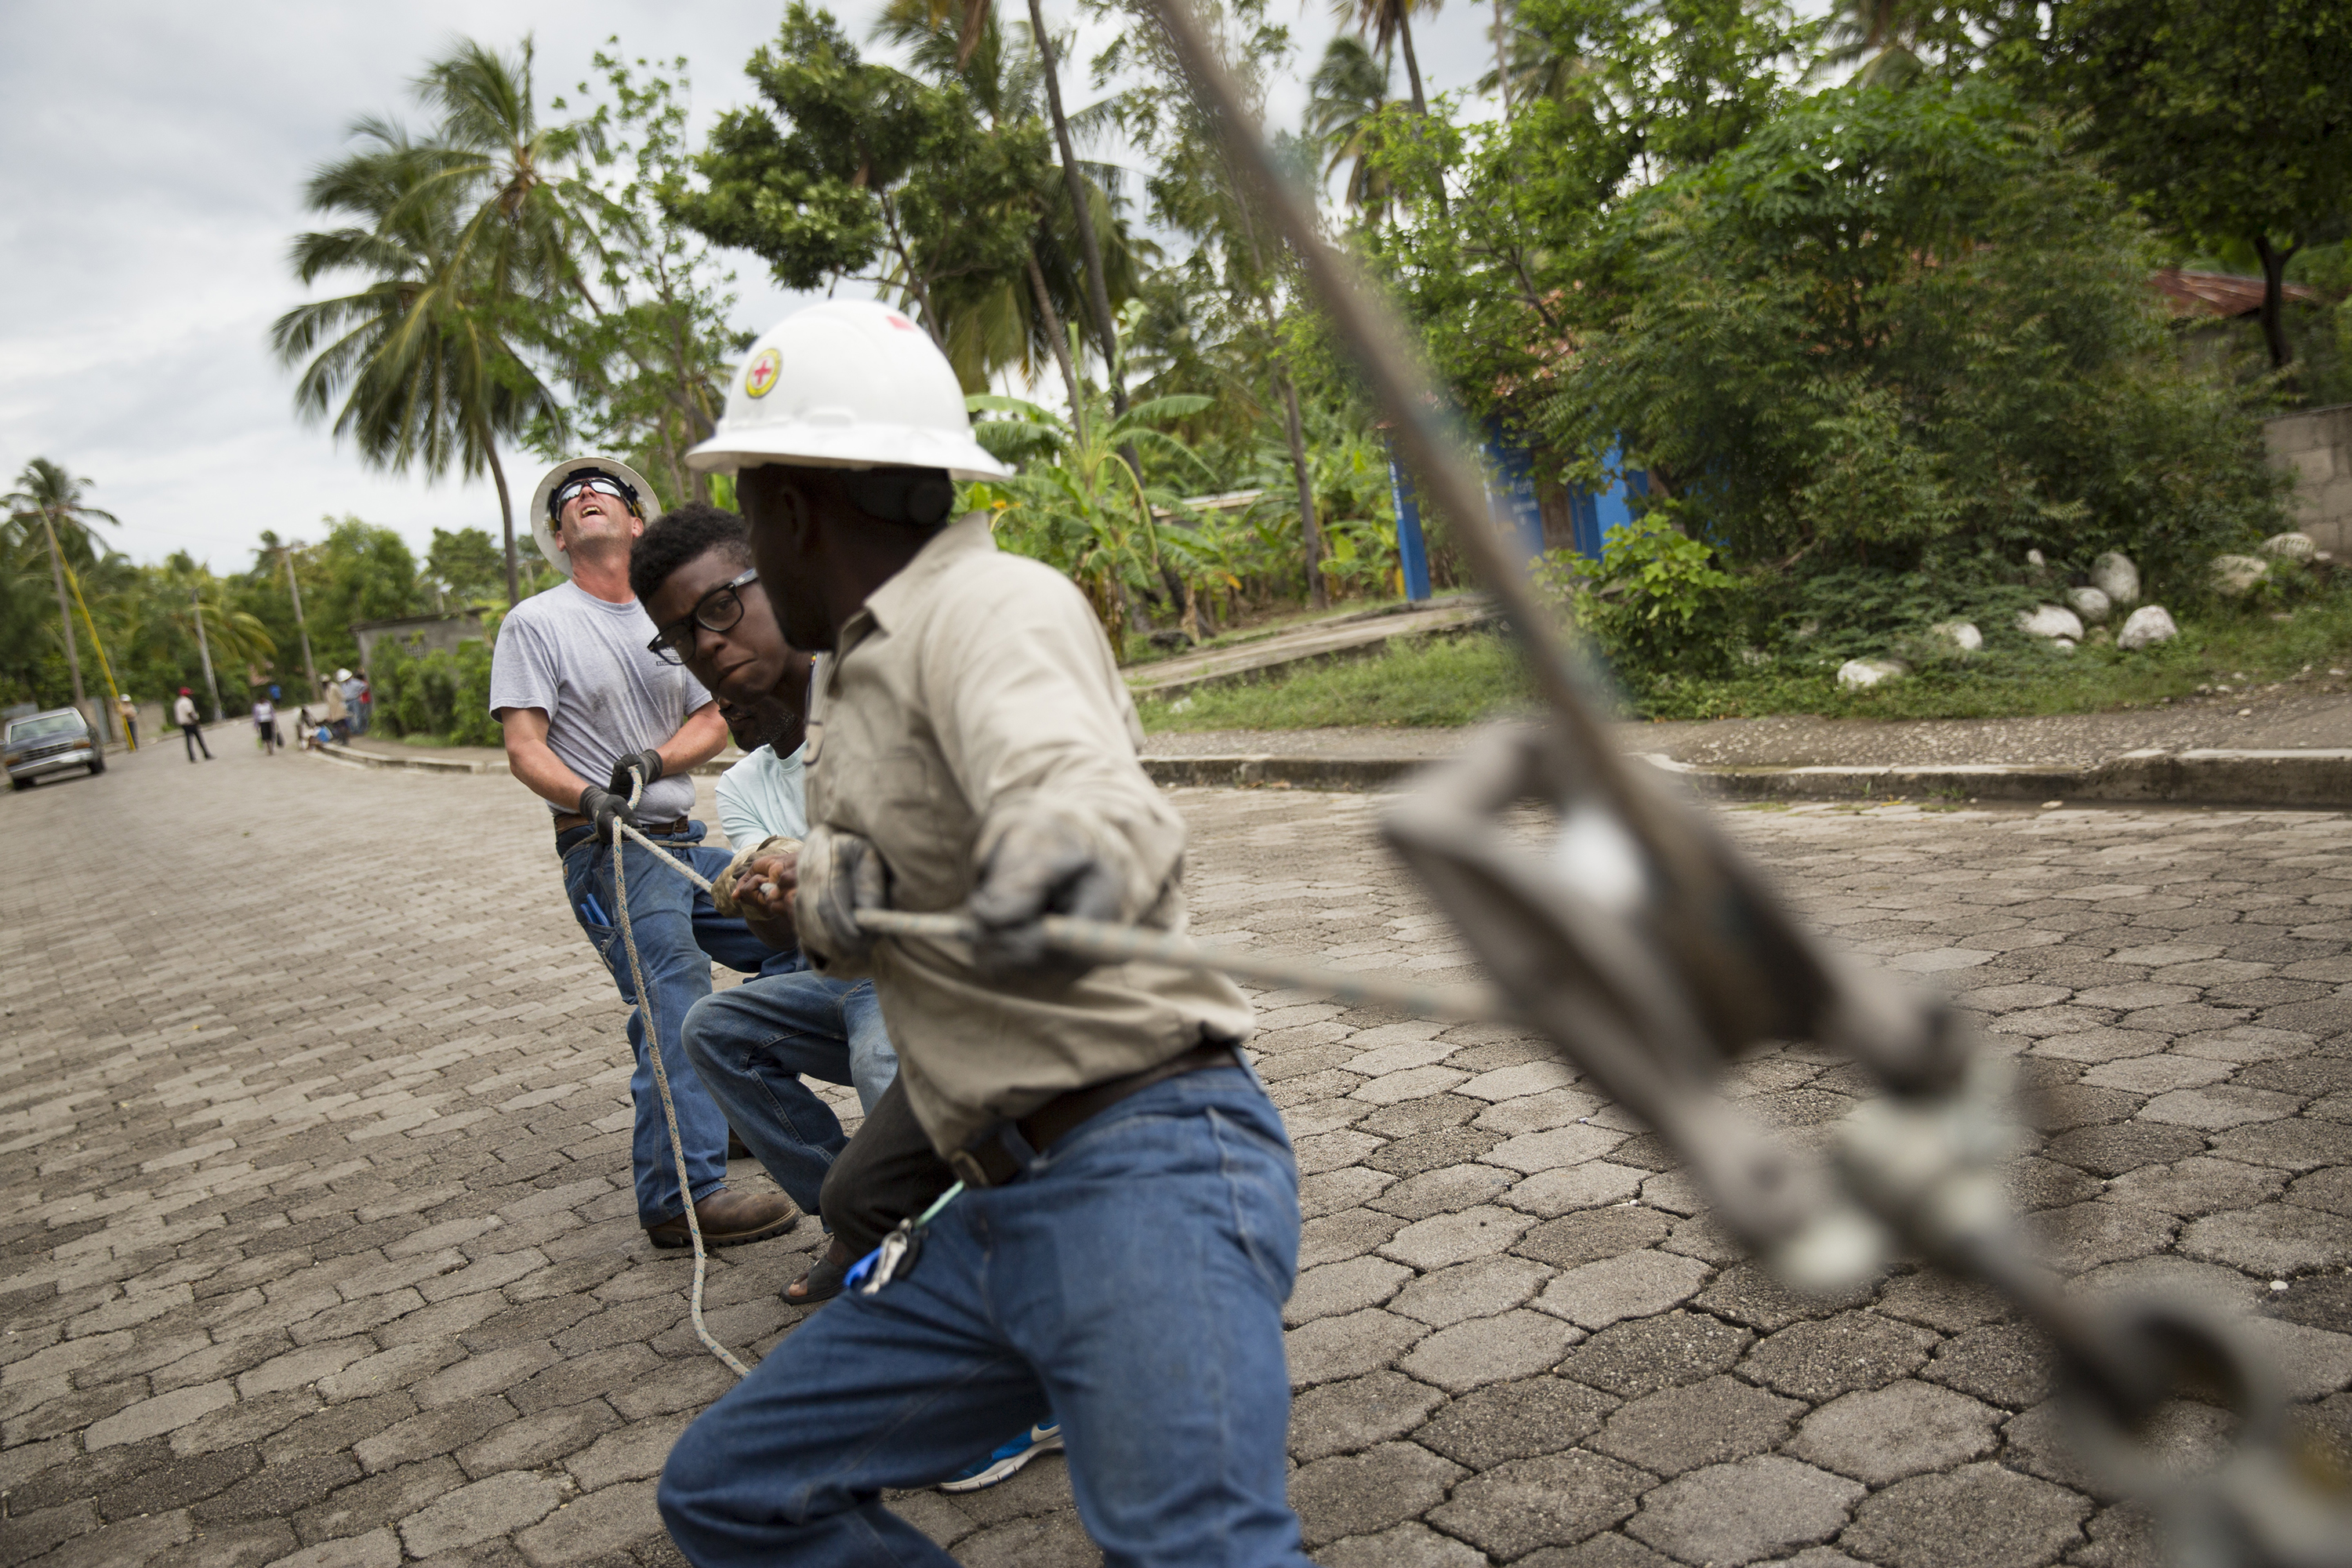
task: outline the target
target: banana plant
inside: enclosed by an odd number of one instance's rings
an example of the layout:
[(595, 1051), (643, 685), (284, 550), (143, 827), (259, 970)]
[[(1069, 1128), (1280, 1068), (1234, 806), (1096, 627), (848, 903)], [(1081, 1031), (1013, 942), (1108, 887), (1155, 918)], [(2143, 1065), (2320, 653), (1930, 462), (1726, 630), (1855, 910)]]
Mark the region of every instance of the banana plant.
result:
[(1132, 592), (1157, 588), (1162, 565), (1172, 560), (1181, 569), (1191, 557), (1177, 531), (1162, 531), (1154, 511), (1176, 515), (1182, 506), (1176, 492), (1144, 480), (1121, 457), (1123, 447), (1166, 462), (1143, 466), (1208, 471), (1188, 445), (1161, 427), (1210, 407), (1212, 398), (1193, 395), (1156, 397), (1116, 413), (1103, 392), (1081, 384), (1079, 402), (1066, 416), (1029, 401), (992, 394), (973, 395), (965, 400), (971, 413), (998, 416), (976, 421), (975, 436), (992, 454), (1019, 469), (1012, 479), (972, 486), (969, 502), (993, 514), (992, 531), (1005, 547), (1046, 562), (1070, 576), (1087, 595), (1115, 648), (1123, 649)]

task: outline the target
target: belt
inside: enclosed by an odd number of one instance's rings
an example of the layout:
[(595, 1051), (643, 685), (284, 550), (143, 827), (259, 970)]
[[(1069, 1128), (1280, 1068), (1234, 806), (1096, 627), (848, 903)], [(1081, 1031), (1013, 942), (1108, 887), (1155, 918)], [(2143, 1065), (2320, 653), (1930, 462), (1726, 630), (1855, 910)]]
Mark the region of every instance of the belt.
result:
[(1241, 1064), (1237, 1047), (1228, 1042), (1204, 1042), (1151, 1068), (1055, 1096), (1025, 1116), (1003, 1123), (948, 1157), (947, 1163), (968, 1187), (993, 1187), (1006, 1184), (1024, 1173), (1024, 1164), (1005, 1143), (1004, 1132), (1014, 1131), (1034, 1153), (1041, 1153), (1086, 1121), (1120, 1101), (1169, 1079), (1196, 1071)]
[[(639, 823), (636, 829), (651, 837), (684, 833), (689, 820), (682, 816), (664, 823)], [(573, 814), (557, 814), (553, 818), (554, 830), (559, 834), (573, 829), (593, 826), (593, 818)]]

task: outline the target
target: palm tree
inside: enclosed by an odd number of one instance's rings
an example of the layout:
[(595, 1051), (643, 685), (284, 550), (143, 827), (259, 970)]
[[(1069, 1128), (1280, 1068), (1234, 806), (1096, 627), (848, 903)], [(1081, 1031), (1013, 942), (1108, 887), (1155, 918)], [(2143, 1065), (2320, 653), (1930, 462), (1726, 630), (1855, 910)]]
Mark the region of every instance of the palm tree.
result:
[[(985, 385), (998, 370), (1016, 367), (1034, 385), (1045, 358), (1054, 359), (1074, 408), (1082, 395), (1068, 323), (1087, 310), (1088, 284), (1083, 269), (1071, 264), (1085, 247), (1067, 198), (1066, 175), (1049, 165), (1044, 181), (1024, 196), (1031, 237), (1019, 266), (1011, 271), (970, 273), (933, 287), (946, 321), (946, 353), (967, 385)], [(999, 133), (1036, 120), (1045, 63), (1024, 29), (1007, 32), (992, 13), (983, 13), (969, 38), (932, 12), (932, 0), (891, 0), (875, 28), (875, 37), (906, 49), (915, 69), (936, 79), (961, 84), (992, 132)], [(1100, 164), (1081, 163), (1079, 179), (1096, 235), (1108, 237), (1104, 278), (1114, 306), (1135, 294), (1139, 260), (1156, 251), (1150, 242), (1129, 234), (1110, 185), (1117, 172)], [(1105, 365), (1115, 363), (1112, 351), (1103, 352)]]
[(1369, 213), (1376, 223), (1385, 214), (1390, 199), (1387, 184), (1372, 166), (1371, 156), (1379, 115), (1390, 103), (1390, 68), (1360, 38), (1334, 36), (1310, 81), (1310, 96), (1304, 124), (1309, 137), (1327, 155), (1323, 176), (1327, 182), (1344, 162), (1351, 165), (1342, 198), (1348, 205)]
[(1498, 94), (1508, 110), (1547, 99), (1564, 99), (1572, 81), (1591, 72), (1591, 62), (1584, 57), (1557, 52), (1542, 36), (1518, 26), (1515, 16), (1502, 22), (1507, 45), (1498, 50), (1498, 68), (1481, 76), (1476, 84), (1479, 91)]
[(1410, 24), (1410, 13), (1416, 10), (1433, 15), (1440, 7), (1443, 0), (1333, 0), (1333, 15), (1344, 23), (1353, 22), (1360, 37), (1369, 34), (1376, 48), (1385, 60), (1398, 43), (1402, 44), (1411, 93), (1410, 100), (1416, 115), (1426, 115), (1427, 108)]
[[(1096, 223), (1096, 213), (1076, 151), (1071, 121), (1064, 108), (1054, 42), (1045, 23), (1040, 0), (1027, 0), (1028, 17), (1067, 193), (1071, 225), (1077, 240), (1095, 339), (1103, 355), (1115, 413), (1124, 415), (1129, 407), (1103, 248)], [(952, 14), (958, 19), (959, 61), (966, 60), (980, 45), (988, 24), (994, 19), (994, 0), (922, 0), (930, 26), (937, 28)]]
[(523, 281), (538, 293), (547, 283), (548, 258), (482, 233), (479, 215), (458, 205), (465, 187), (448, 178), (448, 148), (416, 143), (397, 124), (369, 118), (353, 127), (360, 147), (315, 173), (306, 195), (311, 211), (349, 218), (346, 226), (297, 236), (290, 258), (303, 284), (348, 270), (373, 279), (356, 292), (299, 305), (273, 325), (272, 344), (288, 365), (304, 363), (295, 394), (298, 410), (313, 420), (331, 416), (336, 436), (352, 436), (364, 461), (398, 473), (418, 466), (428, 475), (490, 473), (500, 499), (509, 603), (519, 598), (512, 499), (497, 453), (499, 437), (517, 437), (538, 418), (562, 428), (562, 406), (517, 350), (510, 331)]
[[(89, 481), (74, 478), (47, 458), (34, 458), (18, 475), (20, 489), (0, 499), (15, 513), (11, 520), (16, 531), (26, 532), (37, 518), (45, 536), (76, 708), (89, 717), (58, 537), (60, 529), (95, 552), (89, 523), (93, 519), (112, 525), (120, 522), (111, 513), (86, 505), (82, 496)], [(110, 738), (113, 732), (112, 715), (105, 715), (105, 729)]]
[(1937, 8), (1927, 0), (1839, 0), (1824, 34), (1831, 46), (1822, 56), (1822, 64), (1837, 68), (1861, 62), (1852, 79), (1857, 84), (1898, 88), (1920, 74), (1925, 66), (1917, 51), (1923, 31), (1934, 18)]

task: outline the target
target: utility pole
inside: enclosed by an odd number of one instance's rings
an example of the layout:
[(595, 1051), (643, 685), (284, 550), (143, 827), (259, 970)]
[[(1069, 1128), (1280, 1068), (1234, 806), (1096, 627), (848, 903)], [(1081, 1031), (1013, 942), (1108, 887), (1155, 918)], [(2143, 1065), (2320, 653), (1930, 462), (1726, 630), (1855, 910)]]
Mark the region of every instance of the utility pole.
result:
[(321, 693), (314, 663), (291, 555), (297, 545), (289, 544), (281, 547), (294, 614), (300, 639), (310, 698), (319, 698)]
[[(44, 506), (39, 511), (52, 563), (54, 586), (71, 680), (74, 705), (88, 723), (94, 717), (87, 705), (59, 548), (47, 508)], [(103, 731), (111, 735), (110, 721)]]
[(192, 586), (191, 595), (203, 668), (212, 698), (214, 723), (223, 722), (222, 706), (216, 679), (209, 654), (199, 590)]

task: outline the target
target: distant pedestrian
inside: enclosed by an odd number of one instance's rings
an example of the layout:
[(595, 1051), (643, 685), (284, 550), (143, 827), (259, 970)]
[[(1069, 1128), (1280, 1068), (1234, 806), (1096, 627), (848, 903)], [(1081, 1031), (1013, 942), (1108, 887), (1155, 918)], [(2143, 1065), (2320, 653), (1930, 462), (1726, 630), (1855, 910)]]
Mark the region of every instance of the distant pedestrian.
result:
[(276, 714), (273, 705), (266, 695), (257, 699), (253, 705), (252, 714), (260, 747), (267, 754), (274, 750), (278, 740)]
[(362, 668), (357, 674), (359, 690), (355, 712), (358, 720), (357, 730), (362, 734), (373, 730), (373, 694), (372, 680), (367, 672)]
[(173, 721), (182, 728), (189, 763), (195, 763), (200, 748), (206, 761), (213, 758), (201, 731), (197, 710), (189, 688), (180, 689), (173, 709)]
[(349, 706), (341, 683), (350, 678), (350, 670), (339, 669), (332, 680), (324, 682), (326, 709), (325, 715), (326, 726), (337, 742), (348, 742), (352, 733)]
[(135, 703), (128, 694), (118, 694), (117, 700), (120, 718), (130, 750), (135, 751), (137, 746), (136, 718)]
[(349, 734), (365, 734), (367, 728), (367, 717), (362, 700), (366, 683), (363, 679), (346, 668), (338, 669), (336, 678), (345, 706)]

